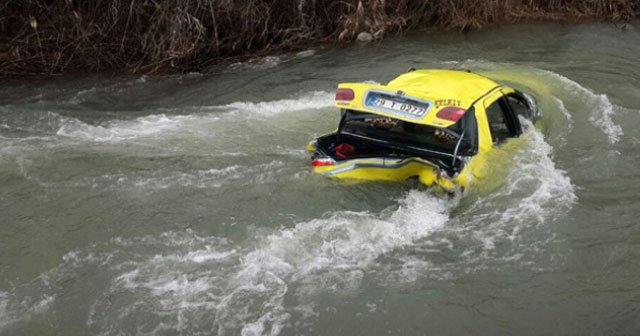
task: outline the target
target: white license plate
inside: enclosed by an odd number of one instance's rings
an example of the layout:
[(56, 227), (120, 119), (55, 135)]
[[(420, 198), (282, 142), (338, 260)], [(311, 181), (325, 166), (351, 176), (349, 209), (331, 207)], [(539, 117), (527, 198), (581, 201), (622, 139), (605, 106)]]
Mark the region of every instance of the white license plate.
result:
[(403, 102), (385, 98), (377, 96), (371, 96), (368, 100), (367, 105), (375, 107), (378, 107), (398, 112), (402, 114), (408, 114), (412, 116), (419, 117), (423, 117), (427, 109), (407, 102)]

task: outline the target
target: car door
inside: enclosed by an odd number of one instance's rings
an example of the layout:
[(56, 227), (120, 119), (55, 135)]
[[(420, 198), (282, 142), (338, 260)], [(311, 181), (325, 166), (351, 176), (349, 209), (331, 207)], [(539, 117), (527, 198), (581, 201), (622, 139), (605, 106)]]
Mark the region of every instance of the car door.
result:
[(509, 107), (516, 117), (520, 116), (534, 123), (538, 116), (534, 108), (524, 95), (524, 94), (518, 91), (514, 91), (516, 92), (506, 94), (505, 98), (508, 103)]
[(522, 132), (521, 125), (512, 109), (510, 108), (507, 100), (503, 94), (500, 94), (495, 100), (491, 99), (485, 101), (485, 109), (493, 143), (495, 145), (499, 144), (510, 138), (519, 136)]
[(467, 164), (465, 169), (471, 172), (474, 179), (483, 179), (488, 175), (492, 174), (490, 160), (494, 159), (486, 154), (494, 147), (512, 137), (517, 137), (521, 132), (521, 126), (516, 116), (509, 106), (505, 98), (505, 93), (508, 94), (515, 91), (506, 89), (489, 92), (481, 101), (476, 104), (476, 112), (475, 116), (477, 121), (478, 139), (478, 154), (472, 157)]

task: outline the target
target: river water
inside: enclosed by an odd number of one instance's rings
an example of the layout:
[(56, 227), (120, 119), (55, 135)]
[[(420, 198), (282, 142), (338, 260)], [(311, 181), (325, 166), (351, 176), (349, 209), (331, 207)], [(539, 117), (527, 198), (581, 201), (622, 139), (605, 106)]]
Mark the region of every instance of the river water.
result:
[[(431, 33), (385, 41), (377, 45), (356, 45), (236, 64), (212, 73), (162, 76), (74, 76), (31, 82), (9, 81), (0, 88), (0, 335), (485, 335), (637, 335), (640, 330), (640, 52), (640, 25), (619, 29), (612, 25), (577, 25), (527, 25), (468, 33)], [(338, 111), (331, 104), (338, 81), (387, 81), (411, 67), (469, 69), (536, 95), (545, 114), (540, 124), (492, 153), (493, 177), (452, 198), (410, 184), (341, 182), (309, 174), (308, 141), (337, 127)]]

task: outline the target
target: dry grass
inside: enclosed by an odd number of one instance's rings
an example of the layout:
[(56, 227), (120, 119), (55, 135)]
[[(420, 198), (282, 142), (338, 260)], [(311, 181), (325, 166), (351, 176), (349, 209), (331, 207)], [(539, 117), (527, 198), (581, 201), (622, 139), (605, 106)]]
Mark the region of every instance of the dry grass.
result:
[(66, 0), (4, 0), (0, 5), (0, 75), (51, 74), (79, 71), (125, 70), (131, 72), (188, 71), (201, 69), (224, 58), (273, 50), (294, 49), (302, 45), (324, 41), (351, 41), (362, 31), (372, 33), (376, 38), (422, 28), (453, 30), (477, 29), (488, 25), (536, 20), (597, 20), (623, 22), (640, 16), (640, 0), (364, 0), (123, 0), (101, 1)]

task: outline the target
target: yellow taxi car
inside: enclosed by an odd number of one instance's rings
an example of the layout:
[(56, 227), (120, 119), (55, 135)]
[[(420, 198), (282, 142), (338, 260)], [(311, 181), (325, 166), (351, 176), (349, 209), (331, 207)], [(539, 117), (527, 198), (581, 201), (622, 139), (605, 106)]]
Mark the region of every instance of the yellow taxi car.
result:
[(384, 85), (365, 83), (340, 83), (336, 92), (335, 105), (341, 112), (339, 127), (335, 132), (317, 138), (309, 144), (308, 149), (312, 154), (312, 166), (313, 172), (338, 178), (372, 180), (400, 181), (416, 178), (425, 185), (439, 187), (450, 192), (466, 187), (471, 181), (486, 174), (488, 164), (486, 154), (503, 141), (521, 135), (523, 127), (520, 118), (524, 118), (534, 122), (542, 116), (533, 98), (513, 88), (501, 85), (488, 78), (469, 71), (436, 69), (420, 70), (412, 69)]

